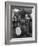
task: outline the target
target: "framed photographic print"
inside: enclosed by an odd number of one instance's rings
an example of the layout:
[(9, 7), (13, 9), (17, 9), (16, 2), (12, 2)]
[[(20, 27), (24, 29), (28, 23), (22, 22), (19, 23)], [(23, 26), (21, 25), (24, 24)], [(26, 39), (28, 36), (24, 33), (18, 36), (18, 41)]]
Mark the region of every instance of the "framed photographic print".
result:
[(15, 44), (28, 43), (32, 43), (37, 42), (37, 4), (35, 3), (31, 3), (17, 2), (11, 2), (7, 1), (6, 3), (5, 1), (5, 44)]

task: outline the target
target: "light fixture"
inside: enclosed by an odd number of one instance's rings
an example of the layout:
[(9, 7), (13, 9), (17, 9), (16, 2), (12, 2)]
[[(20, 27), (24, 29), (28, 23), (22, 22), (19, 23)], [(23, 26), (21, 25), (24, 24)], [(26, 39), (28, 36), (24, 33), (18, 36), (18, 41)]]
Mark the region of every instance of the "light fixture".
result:
[(14, 12), (18, 12), (20, 10), (18, 9), (14, 9)]

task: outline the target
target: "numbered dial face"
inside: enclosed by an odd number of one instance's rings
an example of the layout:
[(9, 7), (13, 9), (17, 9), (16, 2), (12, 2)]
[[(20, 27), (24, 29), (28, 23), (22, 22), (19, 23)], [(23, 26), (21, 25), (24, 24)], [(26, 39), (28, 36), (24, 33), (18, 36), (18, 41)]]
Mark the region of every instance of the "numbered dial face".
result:
[(21, 31), (20, 27), (16, 27), (16, 34), (17, 36), (21, 35)]

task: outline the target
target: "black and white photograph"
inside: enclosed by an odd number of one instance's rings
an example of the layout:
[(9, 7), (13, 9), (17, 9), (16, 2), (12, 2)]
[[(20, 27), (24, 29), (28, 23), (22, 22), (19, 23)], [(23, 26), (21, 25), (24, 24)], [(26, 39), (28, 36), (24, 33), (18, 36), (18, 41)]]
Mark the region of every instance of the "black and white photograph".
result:
[(11, 11), (11, 38), (21, 38), (28, 37), (32, 37), (32, 15), (31, 17), (32, 11), (32, 7), (28, 7), (24, 8), (20, 7), (22, 8), (18, 7), (14, 8), (16, 7), (12, 8), (11, 9), (12, 13)]
[(15, 44), (24, 43), (28, 43), (37, 42), (37, 28), (36, 24), (37, 20), (36, 17), (37, 19), (37, 4), (32, 3), (28, 3), (14, 2), (5, 2), (5, 17), (6, 19), (5, 24), (6, 22), (5, 27), (6, 27), (5, 32), (5, 43), (8, 44), (12, 44), (10, 43), (14, 44), (15, 42)]

